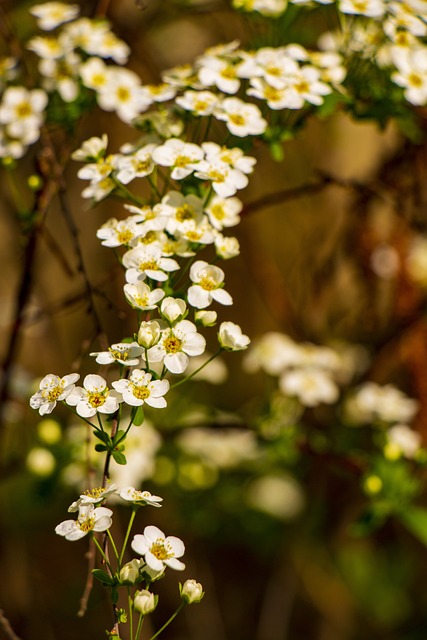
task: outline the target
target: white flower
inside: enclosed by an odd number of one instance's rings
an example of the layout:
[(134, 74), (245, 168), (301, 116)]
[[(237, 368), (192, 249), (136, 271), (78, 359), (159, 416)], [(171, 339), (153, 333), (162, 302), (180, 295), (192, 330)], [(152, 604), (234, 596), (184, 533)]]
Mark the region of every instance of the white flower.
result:
[(73, 52), (69, 52), (62, 58), (58, 60), (48, 59), (39, 61), (39, 72), (44, 76), (42, 84), (44, 89), (50, 92), (56, 90), (59, 94), (64, 102), (73, 102), (77, 97), (79, 93), (79, 84), (77, 78), (78, 67), (81, 61), (80, 57)]
[(75, 406), (78, 415), (87, 418), (94, 416), (97, 412), (108, 414), (114, 413), (118, 408), (118, 398), (115, 393), (110, 391), (107, 386), (106, 382), (100, 375), (90, 374), (85, 377), (83, 383), (85, 388), (77, 387), (67, 396), (66, 401), (70, 406)]
[(129, 343), (117, 343), (108, 348), (108, 351), (102, 352), (94, 352), (90, 353), (90, 356), (96, 356), (96, 362), (103, 365), (107, 365), (116, 362), (125, 366), (136, 366), (139, 362), (139, 358), (144, 349), (135, 342)]
[(189, 287), (187, 294), (189, 304), (199, 309), (207, 308), (214, 300), (225, 305), (231, 305), (233, 301), (229, 293), (223, 289), (224, 272), (218, 267), (211, 265), (204, 261), (196, 261), (192, 266), (190, 270), (190, 279), (194, 284)]
[(249, 12), (250, 11), (257, 11), (263, 15), (270, 17), (276, 17), (282, 14), (285, 10), (287, 6), (287, 0), (233, 0), (232, 4), (235, 8), (239, 8)]
[(187, 604), (198, 603), (200, 602), (204, 595), (203, 586), (194, 579), (189, 579), (185, 581), (184, 585), (180, 586), (180, 593), (181, 597)]
[(204, 116), (211, 115), (214, 111), (219, 102), (218, 96), (209, 91), (197, 91), (189, 90), (184, 92), (183, 96), (180, 96), (176, 98), (175, 102), (184, 109), (190, 111), (197, 116)]
[(126, 275), (127, 283), (136, 284), (147, 276), (152, 279), (162, 282), (168, 280), (168, 273), (179, 269), (179, 264), (173, 259), (163, 257), (160, 247), (154, 246), (143, 246), (139, 245), (124, 254), (123, 259), (123, 265), (127, 268)]
[(70, 541), (75, 541), (85, 536), (92, 531), (97, 532), (107, 531), (112, 524), (112, 511), (104, 507), (99, 507), (95, 508), (93, 504), (88, 504), (79, 508), (79, 512), (77, 520), (68, 520), (61, 523), (55, 528), (55, 532), (59, 535), (63, 536)]
[(231, 168), (236, 169), (242, 173), (249, 174), (253, 172), (256, 161), (255, 157), (243, 155), (244, 153), (239, 147), (230, 148), (225, 146), (221, 146), (213, 142), (203, 142), (202, 147), (205, 154), (205, 159), (213, 163), (227, 163)]
[(387, 439), (388, 441), (385, 452), (388, 457), (394, 457), (399, 455), (403, 455), (409, 459), (413, 459), (420, 448), (422, 444), (422, 439), (420, 434), (412, 429), (408, 426), (403, 424), (396, 424), (387, 431)]
[(100, 504), (105, 500), (112, 494), (116, 493), (117, 488), (117, 484), (112, 484), (107, 487), (100, 487), (88, 490), (83, 494), (81, 494), (78, 500), (72, 503), (68, 509), (68, 512), (74, 512), (79, 511), (80, 507), (89, 505), (96, 506)]
[(164, 395), (168, 392), (170, 386), (168, 380), (152, 380), (152, 375), (142, 370), (134, 369), (129, 379), (122, 379), (111, 384), (117, 392), (121, 393), (123, 397), (123, 401), (132, 406), (140, 406), (145, 403), (150, 406), (156, 408), (165, 408), (167, 405)]
[(244, 362), (245, 369), (250, 372), (257, 372), (260, 368), (270, 375), (277, 376), (289, 367), (300, 365), (303, 357), (301, 347), (288, 336), (278, 332), (267, 332), (262, 337), (257, 339), (247, 356)]
[(26, 145), (31, 144), (37, 140), (39, 136), (39, 131), (43, 121), (43, 113), (48, 101), (48, 97), (44, 90), (39, 89), (29, 90), (23, 87), (17, 87), (13, 86), (6, 89), (2, 97), (2, 101), (0, 107), (0, 123), (6, 125), (7, 134), (13, 137), (20, 139)]
[(243, 334), (240, 326), (230, 321), (222, 322), (219, 328), (218, 337), (219, 342), (222, 348), (226, 350), (233, 351), (242, 350), (247, 348), (250, 342), (249, 337)]
[(108, 139), (107, 134), (103, 134), (101, 138), (94, 136), (83, 142), (80, 148), (74, 151), (71, 156), (73, 160), (80, 161), (97, 161), (100, 157), (104, 156), (108, 145)]
[(183, 319), (187, 309), (185, 301), (179, 298), (167, 297), (162, 302), (160, 309), (161, 315), (171, 324)]
[(79, 72), (83, 85), (97, 92), (99, 92), (108, 85), (108, 81), (109, 68), (101, 58), (93, 57), (80, 65)]
[(154, 207), (164, 216), (167, 216), (166, 231), (171, 234), (174, 234), (181, 229), (183, 224), (189, 221), (193, 221), (199, 225), (203, 219), (203, 203), (202, 199), (192, 194), (186, 196), (177, 191), (170, 191), (163, 197), (161, 202)]
[(38, 409), (40, 415), (50, 414), (55, 407), (58, 401), (65, 400), (68, 395), (72, 392), (75, 386), (74, 383), (80, 378), (79, 374), (74, 373), (65, 376), (61, 378), (53, 374), (49, 374), (42, 379), (39, 386), (39, 391), (30, 398), (30, 406), (34, 409)]
[(418, 402), (406, 396), (402, 391), (390, 384), (382, 386), (372, 382), (367, 382), (359, 388), (349, 401), (347, 408), (350, 419), (357, 423), (363, 423), (375, 420), (379, 420), (387, 422), (404, 423), (410, 422), (414, 417), (418, 409)]
[(140, 581), (141, 571), (145, 565), (145, 561), (142, 559), (134, 559), (127, 563), (120, 569), (119, 578), (121, 584), (129, 585), (133, 585)]
[(118, 170), (116, 176), (119, 181), (123, 184), (127, 184), (136, 178), (141, 178), (151, 174), (155, 166), (152, 156), (153, 151), (157, 146), (154, 144), (148, 144), (137, 150), (134, 154), (121, 157), (118, 163)]
[(152, 612), (156, 608), (158, 600), (158, 596), (151, 592), (145, 589), (136, 591), (134, 598), (133, 605), (133, 609), (143, 615), (146, 615)]
[(64, 54), (64, 49), (58, 38), (45, 36), (36, 36), (27, 43), (27, 49), (34, 52), (34, 53), (45, 61), (62, 58)]
[(427, 100), (427, 48), (423, 48), (412, 51), (404, 50), (394, 51), (394, 63), (399, 71), (392, 73), (391, 78), (395, 83), (404, 88), (404, 96), (410, 103), (418, 106), (426, 104)]
[(97, 96), (98, 103), (101, 108), (107, 111), (115, 111), (120, 119), (129, 124), (150, 104), (141, 99), (141, 85), (140, 80), (136, 73), (130, 70), (117, 67), (108, 68), (107, 78), (107, 82), (101, 86)]
[(159, 146), (152, 152), (153, 161), (162, 166), (173, 167), (171, 175), (172, 179), (179, 180), (184, 178), (191, 174), (198, 163), (203, 157), (203, 151), (198, 145), (191, 143), (186, 143), (177, 138), (171, 138), (162, 145)]
[(226, 237), (221, 234), (218, 234), (215, 239), (215, 245), (217, 256), (223, 259), (230, 259), (239, 255), (240, 253), (240, 246), (237, 238), (233, 237)]
[(138, 534), (134, 536), (131, 546), (134, 551), (144, 557), (146, 562), (149, 567), (155, 570), (160, 570), (167, 566), (176, 570), (184, 570), (185, 566), (178, 558), (182, 557), (185, 551), (184, 543), (178, 538), (173, 536), (165, 537), (164, 533), (155, 526), (147, 526), (144, 530), (144, 534)]
[(98, 238), (102, 240), (101, 245), (109, 247), (117, 247), (123, 245), (129, 245), (134, 240), (140, 236), (141, 232), (141, 225), (138, 223), (140, 219), (136, 216), (130, 216), (129, 218), (119, 221), (114, 218), (110, 219), (99, 228), (96, 234)]
[(219, 161), (213, 162), (206, 160), (202, 160), (199, 164), (194, 176), (200, 179), (211, 181), (212, 187), (218, 196), (226, 198), (235, 194), (237, 190), (245, 188), (248, 183), (248, 177), (241, 171), (230, 168), (229, 164)]
[(199, 310), (195, 312), (195, 321), (206, 327), (215, 325), (217, 321), (217, 312), (213, 311)]
[(47, 30), (51, 30), (64, 23), (72, 20), (78, 16), (80, 9), (78, 5), (73, 4), (72, 5), (54, 1), (32, 6), (29, 10), (30, 13), (37, 18), (37, 24), (40, 29)]
[(156, 321), (142, 321), (138, 333), (138, 343), (146, 349), (148, 349), (155, 345), (160, 339), (161, 333), (161, 329), (159, 323)]
[(149, 505), (155, 507), (160, 507), (163, 505), (159, 504), (164, 500), (161, 497), (154, 495), (147, 491), (140, 491), (135, 489), (134, 487), (129, 486), (123, 488), (120, 492), (120, 497), (124, 500), (141, 506)]
[(256, 105), (246, 103), (237, 98), (226, 98), (218, 107), (215, 113), (217, 119), (225, 121), (227, 127), (230, 133), (239, 137), (245, 137), (248, 135), (258, 135), (263, 134), (267, 126), (267, 121), (263, 118), (259, 109)]
[(209, 218), (210, 222), (215, 229), (221, 230), (225, 227), (231, 227), (237, 225), (240, 221), (240, 217), (239, 215), (243, 207), (242, 202), (237, 197), (223, 198), (215, 195), (210, 201), (205, 211)]
[(340, 0), (339, 5), (339, 10), (344, 13), (363, 15), (369, 17), (378, 18), (383, 16), (385, 9), (383, 0)]
[(149, 360), (155, 362), (163, 361), (167, 370), (175, 374), (182, 374), (188, 366), (189, 360), (189, 356), (196, 356), (202, 354), (205, 350), (206, 343), (205, 339), (202, 335), (197, 333), (196, 326), (191, 322), (187, 320), (181, 320), (172, 328), (163, 330), (160, 341), (148, 351)]
[(308, 368), (306, 369), (296, 369), (283, 373), (279, 380), (279, 387), (283, 394), (297, 397), (303, 405), (310, 407), (316, 406), (321, 403), (331, 404), (337, 401), (339, 394), (339, 390), (335, 383), (328, 374), (321, 370), (316, 368)]
[(236, 69), (233, 64), (226, 60), (211, 56), (204, 56), (202, 60), (202, 65), (198, 71), (198, 76), (202, 85), (207, 86), (216, 85), (222, 92), (229, 94), (234, 94), (239, 90), (240, 84)]
[(145, 282), (139, 282), (136, 284), (131, 284), (129, 283), (124, 285), (124, 291), (126, 299), (133, 308), (144, 310), (148, 310), (156, 308), (157, 304), (164, 298), (165, 292), (159, 288), (152, 290), (150, 288)]

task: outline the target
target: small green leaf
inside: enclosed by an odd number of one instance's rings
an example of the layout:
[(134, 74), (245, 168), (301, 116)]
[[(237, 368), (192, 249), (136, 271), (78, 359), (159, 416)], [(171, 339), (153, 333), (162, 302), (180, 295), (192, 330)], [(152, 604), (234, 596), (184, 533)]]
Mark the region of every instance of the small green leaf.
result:
[(112, 452), (112, 456), (116, 462), (116, 463), (121, 465), (125, 465), (127, 461), (125, 455), (119, 451), (113, 450)]
[(100, 581), (103, 584), (107, 586), (111, 586), (113, 583), (113, 579), (104, 571), (100, 569), (93, 569), (92, 573), (96, 579)]
[(112, 443), (114, 445), (125, 436), (125, 431), (123, 430), (119, 430), (114, 436)]
[(102, 444), (96, 444), (95, 446), (95, 450), (98, 452), (108, 451), (110, 447), (107, 446)]
[(118, 591), (116, 588), (113, 588), (111, 592), (111, 599), (113, 604), (117, 604), (119, 596)]
[(139, 406), (136, 411), (133, 421), (134, 426), (141, 426), (144, 421), (144, 411), (142, 407), (143, 406)]
[(103, 442), (107, 445), (109, 445), (111, 442), (110, 436), (106, 433), (102, 431), (98, 430), (95, 430), (94, 432), (94, 436)]

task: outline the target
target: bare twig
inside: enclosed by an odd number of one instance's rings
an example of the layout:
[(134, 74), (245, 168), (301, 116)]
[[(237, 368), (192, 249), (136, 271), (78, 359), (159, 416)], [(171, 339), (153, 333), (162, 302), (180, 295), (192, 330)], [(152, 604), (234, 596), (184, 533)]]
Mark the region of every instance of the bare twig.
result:
[(11, 626), (9, 621), (8, 620), (5, 616), (3, 610), (0, 609), (0, 627), (2, 628), (6, 635), (9, 640), (20, 640), (20, 638), (16, 635)]

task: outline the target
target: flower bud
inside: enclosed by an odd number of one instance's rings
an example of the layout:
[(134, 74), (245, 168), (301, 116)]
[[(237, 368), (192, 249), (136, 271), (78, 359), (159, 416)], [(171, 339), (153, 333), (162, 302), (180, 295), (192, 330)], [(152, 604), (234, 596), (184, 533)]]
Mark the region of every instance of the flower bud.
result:
[(138, 333), (137, 340), (139, 345), (147, 349), (148, 349), (155, 345), (159, 341), (161, 333), (161, 329), (159, 323), (156, 321), (149, 321), (147, 322), (143, 321), (140, 326)]
[(214, 326), (217, 320), (217, 312), (212, 311), (199, 310), (195, 312), (195, 321), (205, 327)]
[(121, 584), (134, 585), (139, 581), (140, 575), (140, 570), (145, 564), (144, 559), (134, 559), (122, 567), (119, 574), (119, 579)]
[(221, 323), (218, 334), (218, 339), (222, 348), (231, 351), (235, 351), (245, 349), (247, 348), (250, 342), (249, 337), (243, 334), (240, 326), (232, 322), (225, 322)]
[(230, 237), (226, 237), (219, 234), (215, 240), (215, 245), (217, 256), (223, 259), (230, 259), (239, 255), (240, 253), (240, 246), (237, 238), (229, 236)]
[(162, 301), (161, 308), (161, 314), (166, 320), (172, 324), (179, 320), (182, 320), (186, 311), (186, 305), (185, 301), (179, 298), (167, 297)]
[(201, 584), (197, 582), (193, 579), (188, 579), (182, 586), (180, 583), (180, 593), (181, 597), (187, 604), (198, 603), (200, 602), (204, 595), (204, 592)]
[(152, 612), (156, 608), (158, 600), (158, 596), (153, 594), (149, 591), (144, 589), (135, 593), (134, 602), (134, 609), (141, 614), (146, 615)]

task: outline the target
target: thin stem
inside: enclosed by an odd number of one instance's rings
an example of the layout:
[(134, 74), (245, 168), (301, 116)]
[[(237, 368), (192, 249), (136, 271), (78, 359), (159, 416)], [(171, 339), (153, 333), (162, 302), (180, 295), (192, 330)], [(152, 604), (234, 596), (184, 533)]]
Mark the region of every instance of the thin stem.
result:
[(132, 512), (128, 525), (125, 537), (120, 555), (119, 560), (119, 565), (121, 565), (124, 555), (128, 541), (131, 530), (135, 517), (137, 511), (139, 507), (136, 505), (134, 506), (133, 507)]
[(119, 556), (117, 548), (111, 533), (109, 529), (108, 528), (107, 533), (108, 537), (110, 541), (117, 561), (119, 562)]
[(186, 604), (183, 600), (177, 609), (163, 626), (152, 636), (151, 636), (150, 640), (153, 640), (158, 637), (175, 618), (180, 612)]
[(130, 635), (130, 640), (133, 640), (133, 604), (130, 591), (130, 587), (128, 585), (127, 587), (128, 601), (129, 615)]
[(94, 535), (92, 535), (92, 538), (97, 548), (106, 564), (112, 576), (114, 573), (112, 569), (111, 564), (108, 559), (104, 551), (98, 541)]
[(135, 636), (135, 640), (138, 640), (139, 637), (141, 632), (142, 626), (144, 620), (144, 616), (141, 612), (138, 622), (138, 624)]
[(211, 356), (208, 360), (199, 367), (192, 373), (181, 380), (172, 385), (171, 385), (170, 389), (172, 389), (186, 382), (192, 378), (198, 373), (214, 359), (221, 353), (222, 349), (221, 347), (216, 353)]

